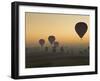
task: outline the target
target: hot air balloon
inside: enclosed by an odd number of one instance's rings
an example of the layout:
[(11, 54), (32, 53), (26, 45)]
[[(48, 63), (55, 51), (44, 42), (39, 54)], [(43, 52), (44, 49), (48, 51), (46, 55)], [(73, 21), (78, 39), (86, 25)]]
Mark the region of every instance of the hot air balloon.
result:
[(75, 30), (79, 36), (81, 39), (87, 31), (88, 27), (86, 23), (84, 22), (78, 22), (75, 26)]
[(59, 46), (59, 42), (55, 41), (54, 44), (54, 46), (55, 48)]
[(49, 41), (51, 45), (53, 44), (55, 40), (55, 36), (52, 35), (48, 37), (48, 41)]
[(45, 40), (44, 39), (40, 39), (39, 42), (39, 43), (41, 46), (42, 48), (45, 43)]

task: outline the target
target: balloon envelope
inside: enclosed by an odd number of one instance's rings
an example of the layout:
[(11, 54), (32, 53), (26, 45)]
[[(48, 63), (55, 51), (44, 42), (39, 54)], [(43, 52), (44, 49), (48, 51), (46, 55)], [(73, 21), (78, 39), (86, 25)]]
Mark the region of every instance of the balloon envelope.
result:
[(50, 42), (52, 45), (55, 40), (55, 36), (52, 35), (48, 37), (49, 42)]
[(55, 41), (54, 43), (54, 47), (58, 47), (59, 46), (59, 42)]
[(39, 42), (40, 45), (43, 46), (45, 42), (45, 40), (44, 39), (40, 39)]
[(75, 25), (75, 30), (79, 36), (81, 39), (87, 31), (88, 26), (87, 25), (85, 22), (80, 22)]

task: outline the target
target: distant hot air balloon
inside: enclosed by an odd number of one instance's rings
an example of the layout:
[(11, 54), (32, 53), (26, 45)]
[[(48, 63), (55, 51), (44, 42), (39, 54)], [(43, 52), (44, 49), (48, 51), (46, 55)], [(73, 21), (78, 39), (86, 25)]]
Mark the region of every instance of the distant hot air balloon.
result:
[(40, 39), (39, 42), (39, 43), (41, 46), (41, 47), (45, 44), (45, 40), (44, 39)]
[(88, 27), (86, 23), (84, 22), (78, 22), (75, 26), (75, 30), (79, 36), (81, 39), (87, 31)]
[(48, 41), (49, 41), (51, 45), (53, 44), (55, 40), (55, 36), (52, 35), (48, 37)]
[(54, 46), (55, 48), (59, 46), (59, 42), (55, 41), (54, 44)]

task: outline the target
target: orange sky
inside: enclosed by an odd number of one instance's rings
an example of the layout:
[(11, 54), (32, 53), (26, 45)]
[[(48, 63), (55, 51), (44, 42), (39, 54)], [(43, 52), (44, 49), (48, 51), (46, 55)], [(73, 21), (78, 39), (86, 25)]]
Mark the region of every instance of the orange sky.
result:
[[(26, 26), (25, 24), (26, 28), (26, 31), (25, 29), (26, 33), (25, 37), (26, 39), (26, 45), (39, 45), (38, 42), (38, 40), (42, 38), (45, 39), (46, 43), (47, 46), (49, 44), (48, 40), (48, 36), (50, 35), (54, 35), (56, 37), (56, 41), (60, 41), (58, 42), (62, 45), (67, 44), (77, 44), (81, 43), (86, 44), (89, 42), (89, 26), (90, 28), (89, 21), (90, 16), (89, 18), (89, 16), (79, 15), (69, 15), (65, 14), (67, 15), (61, 14), (53, 14), (47, 13), (49, 14), (45, 13), (34, 13), (26, 12), (25, 16), (26, 20), (25, 18)], [(87, 23), (88, 27), (88, 29), (86, 33), (82, 39), (81, 39), (75, 31), (75, 24), (78, 22), (83, 22)]]

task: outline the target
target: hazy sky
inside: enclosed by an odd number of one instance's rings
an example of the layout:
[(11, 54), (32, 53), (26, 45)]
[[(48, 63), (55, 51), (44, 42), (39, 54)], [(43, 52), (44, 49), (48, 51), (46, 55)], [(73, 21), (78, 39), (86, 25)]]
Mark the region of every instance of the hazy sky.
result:
[[(38, 42), (38, 40), (42, 38), (43, 39), (45, 39), (46, 43), (46, 45), (49, 45), (48, 38), (48, 36), (53, 35), (56, 37), (56, 41), (59, 41), (60, 45), (73, 44), (81, 44), (79, 43), (88, 44), (89, 42), (89, 31), (90, 25), (89, 23), (90, 19), (89, 21), (90, 17), (87, 15), (88, 16), (84, 15), (79, 15), (63, 14), (58, 14), (42, 13), (34, 13), (26, 12), (25, 16), (26, 20), (25, 18), (26, 25), (25, 23), (26, 29), (25, 28), (26, 36), (25, 34), (26, 41), (26, 45), (39, 45)], [(83, 22), (87, 23), (88, 27), (88, 29), (86, 33), (83, 37), (82, 39), (79, 37), (75, 30), (75, 24), (79, 22)]]

